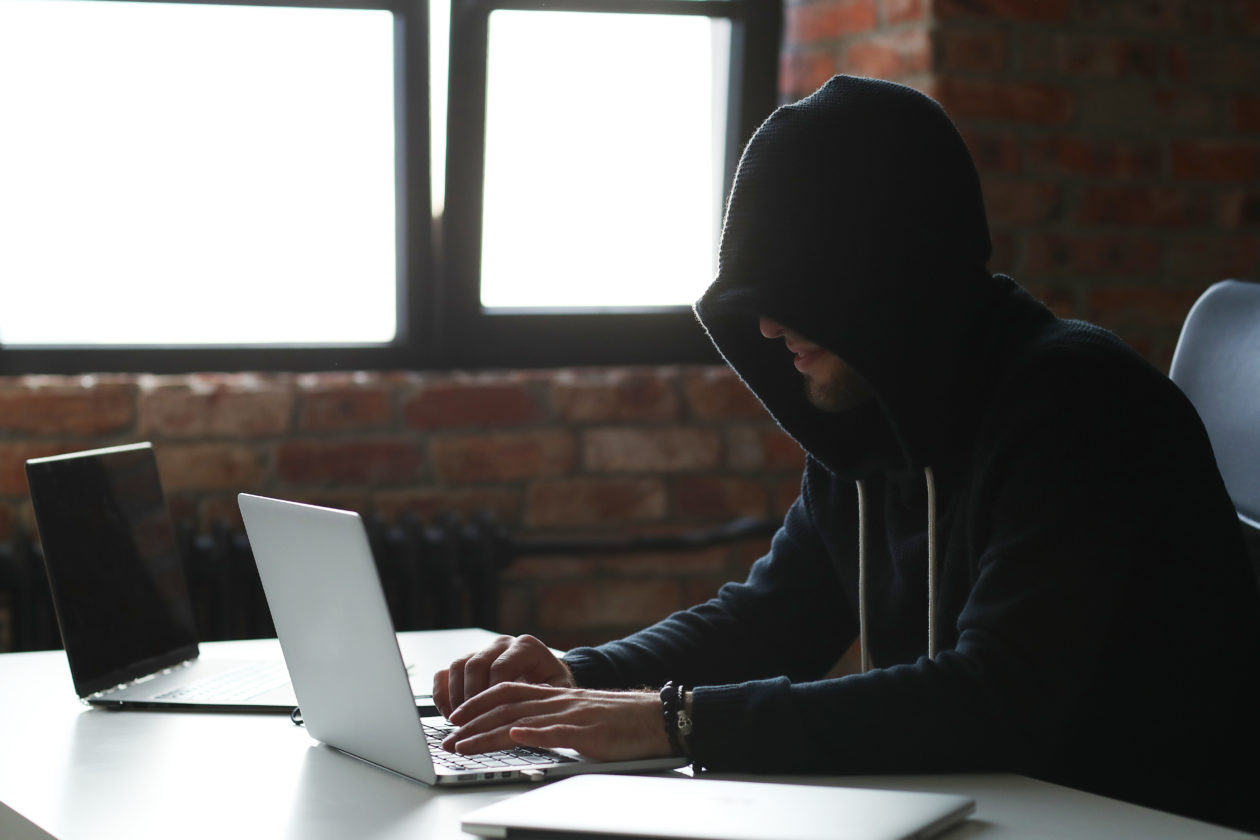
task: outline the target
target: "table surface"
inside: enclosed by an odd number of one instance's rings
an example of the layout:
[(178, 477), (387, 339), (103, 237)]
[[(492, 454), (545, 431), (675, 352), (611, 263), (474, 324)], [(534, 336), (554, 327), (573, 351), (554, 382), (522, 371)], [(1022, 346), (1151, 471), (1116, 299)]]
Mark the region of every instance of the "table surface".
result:
[[(530, 789), (528, 783), (437, 791), (317, 744), (283, 715), (184, 712), (112, 711), (87, 708), (76, 699), (62, 652), (0, 654), (0, 836), (6, 840), (149, 838), (423, 838), (427, 840), (471, 840), (460, 828), (460, 817), (469, 810)], [(977, 799), (977, 811), (948, 838), (1141, 838), (1239, 838), (1247, 835), (1019, 776), (979, 775), (841, 777), (724, 776), (757, 780), (961, 793)], [(483, 629), (400, 633), (403, 655), (420, 670), (435, 670), (493, 636)], [(225, 659), (281, 656), (275, 639), (203, 644), (202, 657)]]

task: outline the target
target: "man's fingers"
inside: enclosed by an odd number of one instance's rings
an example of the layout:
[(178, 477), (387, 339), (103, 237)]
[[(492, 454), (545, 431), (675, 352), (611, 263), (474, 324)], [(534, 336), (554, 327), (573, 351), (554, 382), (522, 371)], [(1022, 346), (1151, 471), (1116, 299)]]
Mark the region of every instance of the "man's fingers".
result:
[(523, 721), (507, 728), (510, 739), (520, 745), (544, 749), (571, 748), (588, 755), (582, 748), (584, 740), (583, 731), (586, 727), (558, 723), (546, 724), (541, 721), (528, 723)]
[(467, 656), (454, 661), (448, 670), (447, 690), (448, 694), (448, 702), (452, 710), (462, 704), (466, 698), (464, 687), (464, 670)]
[(468, 726), (484, 718), (486, 722), (496, 721), (504, 716), (514, 713), (508, 710), (516, 709), (523, 703), (530, 701), (545, 700), (554, 695), (559, 689), (527, 683), (505, 682), (494, 686), (479, 694), (468, 698), (464, 703), (456, 707), (448, 717), (449, 721), (458, 726)]
[(489, 685), (510, 681), (519, 681), (573, 687), (573, 680), (567, 668), (537, 637), (526, 634), (516, 638), (512, 643), (490, 667)]
[(448, 669), (444, 669), (437, 672), (433, 677), (432, 696), (435, 705), (440, 715), (446, 718), (453, 709), (450, 699), (448, 683), (449, 679)]
[(499, 636), (484, 649), (455, 659), (448, 668), (435, 674), (433, 694), (437, 708), (443, 716), (448, 717), (450, 712), (470, 697), (481, 691), (486, 687), (484, 674), (488, 667), (485, 663), (488, 658), (491, 662), (510, 646), (513, 640), (511, 636)]

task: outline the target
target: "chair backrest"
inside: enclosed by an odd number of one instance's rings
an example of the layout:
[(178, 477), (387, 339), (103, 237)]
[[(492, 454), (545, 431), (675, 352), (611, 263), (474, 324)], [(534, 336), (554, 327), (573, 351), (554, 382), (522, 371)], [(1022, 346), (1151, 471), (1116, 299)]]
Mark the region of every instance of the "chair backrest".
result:
[(1224, 481), (1250, 539), (1253, 553), (1260, 544), (1260, 368), (1260, 283), (1226, 279), (1211, 286), (1195, 303), (1186, 317), (1170, 369), (1170, 377), (1189, 396), (1205, 425)]

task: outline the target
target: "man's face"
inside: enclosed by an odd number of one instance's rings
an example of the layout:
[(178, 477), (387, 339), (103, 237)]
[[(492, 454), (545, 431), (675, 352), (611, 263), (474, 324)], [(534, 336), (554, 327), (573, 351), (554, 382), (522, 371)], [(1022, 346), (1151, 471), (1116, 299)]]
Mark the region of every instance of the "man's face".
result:
[(807, 400), (821, 411), (836, 413), (847, 411), (868, 401), (874, 395), (869, 384), (841, 358), (806, 339), (798, 333), (762, 316), (759, 320), (760, 333), (767, 339), (783, 339), (788, 350), (794, 354), (794, 366), (802, 374)]

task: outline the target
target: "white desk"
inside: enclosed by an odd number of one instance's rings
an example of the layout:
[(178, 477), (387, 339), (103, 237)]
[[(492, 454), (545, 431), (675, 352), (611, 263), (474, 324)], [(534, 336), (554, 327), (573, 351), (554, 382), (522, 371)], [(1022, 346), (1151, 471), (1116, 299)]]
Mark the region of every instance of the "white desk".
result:
[[(0, 655), (0, 837), (5, 840), (56, 839), (236, 838), (470, 840), (459, 828), (460, 816), (468, 810), (530, 788), (526, 785), (435, 791), (318, 745), (284, 716), (173, 712), (117, 712), (88, 709), (76, 700), (63, 653), (51, 652)], [(1246, 835), (1017, 776), (961, 775), (772, 779), (777, 780), (966, 793), (978, 801), (977, 813), (949, 838), (1097, 838), (1145, 840), (1242, 837)], [(419, 668), (437, 669), (490, 636), (483, 630), (402, 634), (404, 655)], [(204, 657), (280, 656), (274, 640), (203, 644)]]

